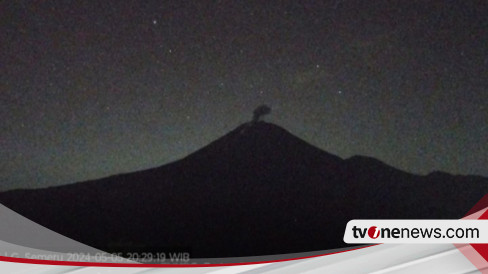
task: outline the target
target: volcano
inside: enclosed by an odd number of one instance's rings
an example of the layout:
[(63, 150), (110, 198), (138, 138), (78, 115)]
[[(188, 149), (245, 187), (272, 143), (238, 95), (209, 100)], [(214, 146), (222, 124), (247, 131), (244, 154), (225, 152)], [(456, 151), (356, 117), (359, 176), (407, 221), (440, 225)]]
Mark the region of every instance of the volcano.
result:
[(488, 179), (480, 176), (461, 176), (438, 172), (423, 176), (408, 173), (390, 166), (374, 158), (359, 156), (344, 159), (316, 148), (276, 125), (264, 122), (252, 122), (244, 124), (203, 148), (178, 161), (155, 168), (84, 182), (42, 189), (14, 190), (0, 193), (0, 202), (20, 214), (52, 230), (91, 246), (110, 252), (154, 252), (172, 250), (185, 250), (194, 258), (229, 257), (279, 254), (332, 249), (346, 246), (342, 240), (346, 224), (349, 220), (370, 218), (379, 219), (460, 219), (488, 190)]

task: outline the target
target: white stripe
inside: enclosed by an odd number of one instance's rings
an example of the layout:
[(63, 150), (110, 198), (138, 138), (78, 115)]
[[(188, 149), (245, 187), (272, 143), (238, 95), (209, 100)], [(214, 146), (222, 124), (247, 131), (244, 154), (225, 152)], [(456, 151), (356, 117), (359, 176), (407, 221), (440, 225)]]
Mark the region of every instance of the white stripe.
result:
[(255, 269), (269, 265), (269, 263), (264, 263), (266, 264), (253, 264), (249, 265), (231, 266), (212, 272), (209, 272), (209, 274), (233, 274), (240, 273), (251, 270)]

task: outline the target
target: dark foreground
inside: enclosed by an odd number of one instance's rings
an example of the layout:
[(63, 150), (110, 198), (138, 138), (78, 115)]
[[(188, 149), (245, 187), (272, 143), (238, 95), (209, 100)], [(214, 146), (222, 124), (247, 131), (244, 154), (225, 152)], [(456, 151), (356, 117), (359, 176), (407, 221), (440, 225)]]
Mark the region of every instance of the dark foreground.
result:
[(73, 239), (109, 252), (190, 252), (192, 258), (247, 256), (323, 250), (346, 246), (342, 240), (345, 226), (350, 219), (367, 218), (387, 219), (460, 218), (488, 191), (488, 179), (476, 176), (458, 176), (436, 172), (423, 177), (398, 170), (372, 158), (357, 156), (345, 160), (313, 147), (277, 126), (262, 122), (243, 125), (204, 148), (179, 161), (157, 168), (85, 182), (36, 190), (17, 190), (0, 193), (0, 202), (36, 222)]

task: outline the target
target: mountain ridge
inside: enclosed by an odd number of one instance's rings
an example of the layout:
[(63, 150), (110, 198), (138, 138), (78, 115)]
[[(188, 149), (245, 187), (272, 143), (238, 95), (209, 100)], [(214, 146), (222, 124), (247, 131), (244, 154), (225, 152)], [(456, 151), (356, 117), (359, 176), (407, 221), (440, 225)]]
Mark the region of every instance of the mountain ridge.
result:
[(288, 134), (304, 144), (315, 149), (320, 150), (325, 153), (338, 160), (341, 160), (345, 162), (363, 162), (370, 166), (380, 166), (415, 176), (424, 177), (436, 176), (437, 177), (449, 176), (464, 177), (474, 177), (482, 179), (486, 178), (485, 176), (468, 174), (455, 174), (438, 170), (434, 170), (426, 174), (419, 174), (406, 171), (394, 166), (390, 165), (383, 161), (373, 157), (364, 155), (354, 155), (347, 158), (343, 158), (328, 152), (321, 150), (321, 149), (310, 144), (281, 127), (274, 124), (261, 121), (257, 122), (248, 122), (242, 124), (233, 130), (205, 146), (193, 152), (188, 155), (174, 161), (153, 167), (134, 171), (130, 171), (119, 173), (82, 181), (77, 181), (61, 185), (56, 185), (39, 188), (25, 188), (11, 189), (3, 191), (0, 191), (0, 193), (22, 190), (34, 190), (61, 187), (81, 183), (96, 181), (143, 172), (151, 172), (167, 166), (174, 165), (186, 160), (192, 159), (194, 155), (199, 154), (207, 150), (214, 145), (218, 145), (221, 140), (226, 138), (233, 137), (239, 133), (240, 134), (247, 129), (255, 127), (267, 127), (271, 128), (275, 131), (279, 131)]
[[(14, 190), (0, 193), (0, 203), (41, 224), (71, 238), (103, 250), (114, 252), (125, 250), (134, 252), (163, 251), (171, 247), (188, 249), (194, 257), (226, 257), (264, 255), (329, 249), (345, 246), (342, 240), (345, 225), (350, 219), (369, 218), (461, 218), (488, 190), (488, 178), (449, 176), (421, 176), (399, 170), (371, 157), (359, 156), (344, 159), (314, 147), (280, 127), (266, 122), (250, 122), (242, 125), (206, 146), (179, 160), (159, 167), (61, 186), (29, 190)], [(88, 233), (86, 227), (97, 228)]]

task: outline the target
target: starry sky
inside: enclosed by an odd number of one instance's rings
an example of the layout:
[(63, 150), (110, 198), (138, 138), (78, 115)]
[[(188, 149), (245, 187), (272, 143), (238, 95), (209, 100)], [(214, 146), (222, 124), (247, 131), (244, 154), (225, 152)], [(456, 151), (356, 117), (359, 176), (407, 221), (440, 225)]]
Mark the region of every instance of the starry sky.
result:
[(359, 154), (374, 157), (400, 169), (419, 174), (425, 174), (437, 170), (458, 174), (488, 175), (488, 1), (363, 1), (359, 0), (307, 1), (109, 1), (3, 1), (0, 5), (0, 86), (1, 144), (0, 190), (41, 187), (70, 183), (158, 166), (182, 158), (251, 119), (254, 108), (263, 103), (272, 106), (272, 113), (265, 119), (281, 126), (315, 146), (344, 158)]

